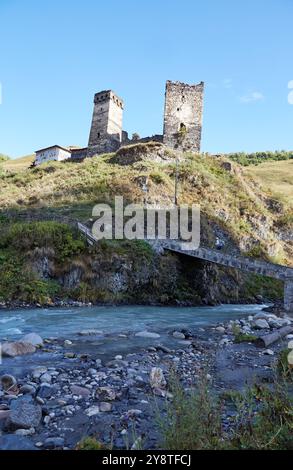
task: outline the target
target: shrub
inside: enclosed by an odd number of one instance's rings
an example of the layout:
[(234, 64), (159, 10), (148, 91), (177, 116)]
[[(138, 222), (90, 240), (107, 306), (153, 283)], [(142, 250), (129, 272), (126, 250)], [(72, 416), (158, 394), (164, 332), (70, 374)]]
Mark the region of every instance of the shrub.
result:
[(16, 223), (9, 226), (0, 237), (0, 248), (12, 248), (20, 252), (31, 250), (38, 247), (53, 247), (58, 257), (61, 262), (67, 258), (78, 254), (84, 249), (85, 244), (80, 235), (67, 225), (52, 221), (43, 221), (45, 222)]
[(183, 389), (177, 379), (173, 378), (170, 386), (170, 390), (173, 397), (171, 402), (167, 404), (166, 416), (158, 419), (162, 434), (163, 439), (162, 448), (170, 450), (194, 450), (207, 449), (212, 450), (222, 448), (221, 438), (222, 434), (221, 421), (221, 412), (219, 404), (210, 394), (205, 380), (200, 381), (197, 390), (188, 395)]

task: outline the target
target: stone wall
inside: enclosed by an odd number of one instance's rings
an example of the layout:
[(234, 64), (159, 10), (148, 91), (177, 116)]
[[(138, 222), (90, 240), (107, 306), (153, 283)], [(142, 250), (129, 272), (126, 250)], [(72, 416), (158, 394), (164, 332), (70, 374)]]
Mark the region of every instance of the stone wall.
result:
[(163, 140), (164, 144), (171, 148), (187, 151), (200, 152), (201, 140), (202, 122), (204, 83), (202, 82), (196, 85), (190, 85), (179, 82), (166, 81), (164, 121), (164, 133)]

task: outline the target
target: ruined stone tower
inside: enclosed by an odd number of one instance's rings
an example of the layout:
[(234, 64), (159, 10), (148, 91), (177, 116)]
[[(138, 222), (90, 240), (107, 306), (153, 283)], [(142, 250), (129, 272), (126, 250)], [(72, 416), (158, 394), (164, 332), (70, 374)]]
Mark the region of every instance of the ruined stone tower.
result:
[(202, 82), (196, 85), (190, 85), (176, 81), (166, 81), (164, 121), (164, 131), (163, 140), (164, 144), (171, 148), (187, 151), (200, 152), (201, 140), (203, 103), (204, 83)]
[(106, 90), (95, 94), (94, 101), (94, 108), (91, 129), (89, 139), (87, 156), (92, 156), (96, 154), (106, 153), (115, 151), (121, 146), (122, 137), (123, 100), (116, 95), (112, 90)]

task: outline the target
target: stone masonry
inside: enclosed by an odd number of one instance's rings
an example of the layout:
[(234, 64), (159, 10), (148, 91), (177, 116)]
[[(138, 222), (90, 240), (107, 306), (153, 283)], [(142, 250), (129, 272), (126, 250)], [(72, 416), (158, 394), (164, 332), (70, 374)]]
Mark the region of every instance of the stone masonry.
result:
[(90, 157), (96, 154), (115, 152), (121, 145), (122, 137), (123, 100), (116, 95), (112, 90), (106, 90), (95, 94), (94, 101), (94, 108), (91, 129), (89, 139), (87, 156)]
[(164, 121), (164, 130), (163, 143), (170, 148), (177, 149), (184, 151), (200, 152), (201, 143), (202, 121), (203, 105), (204, 83), (202, 82), (196, 85), (190, 85), (176, 81), (166, 81)]

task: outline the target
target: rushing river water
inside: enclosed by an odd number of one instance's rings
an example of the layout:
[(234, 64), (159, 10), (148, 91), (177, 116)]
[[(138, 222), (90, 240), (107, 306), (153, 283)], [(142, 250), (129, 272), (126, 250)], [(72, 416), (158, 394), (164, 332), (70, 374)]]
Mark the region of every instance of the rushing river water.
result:
[(8, 311), (0, 311), (0, 340), (6, 339), (20, 339), (22, 335), (32, 332), (38, 333), (43, 337), (54, 337), (71, 338), (76, 336), (81, 330), (88, 329), (102, 330), (106, 334), (117, 334), (125, 332), (135, 332), (146, 330), (162, 333), (168, 330), (186, 328), (193, 328), (197, 326), (207, 326), (212, 324), (242, 317), (261, 310), (263, 305), (223, 305), (214, 307), (191, 307), (185, 308), (173, 307), (141, 306), (104, 306), (60, 309), (56, 308), (44, 309), (31, 309)]
[[(262, 309), (264, 305), (223, 305), (214, 307), (190, 307), (186, 308), (149, 306), (108, 306), (73, 308), (30, 309), (9, 311), (0, 311), (0, 341), (9, 340), (19, 340), (27, 333), (35, 332), (46, 338), (70, 339), (74, 344), (68, 348), (75, 353), (86, 353), (96, 358), (111, 359), (117, 354), (125, 355), (129, 353), (138, 351), (149, 346), (155, 346), (159, 344), (175, 349), (184, 347), (184, 341), (177, 340), (170, 335), (170, 331), (185, 329), (195, 330), (201, 327), (205, 327), (232, 319), (242, 318), (252, 313), (256, 313)], [(4, 358), (0, 369), (1, 373), (11, 372), (19, 374), (38, 365), (60, 365), (64, 362), (63, 349), (57, 350), (53, 353), (40, 352), (11, 359)], [(145, 330), (158, 333), (160, 338), (148, 338), (136, 337), (134, 333)], [(79, 331), (91, 329), (99, 330), (102, 334), (86, 336), (80, 336)]]

